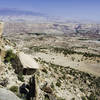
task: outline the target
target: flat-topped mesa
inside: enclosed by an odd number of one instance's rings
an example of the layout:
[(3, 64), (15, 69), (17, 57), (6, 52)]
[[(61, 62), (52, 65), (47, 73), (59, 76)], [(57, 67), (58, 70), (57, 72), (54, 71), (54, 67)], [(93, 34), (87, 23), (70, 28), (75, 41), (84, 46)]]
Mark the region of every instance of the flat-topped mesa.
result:
[(4, 23), (5, 22), (0, 22), (0, 39), (1, 39), (3, 31)]

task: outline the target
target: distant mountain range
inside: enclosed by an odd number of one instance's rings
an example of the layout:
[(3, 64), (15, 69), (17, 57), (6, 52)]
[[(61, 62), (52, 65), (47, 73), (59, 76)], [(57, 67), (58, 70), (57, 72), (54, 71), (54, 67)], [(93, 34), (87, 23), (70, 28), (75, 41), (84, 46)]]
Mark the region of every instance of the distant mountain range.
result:
[(21, 15), (19, 16), (24, 15), (39, 16), (44, 16), (46, 15), (42, 13), (29, 11), (21, 10), (13, 8), (9, 9), (11, 8), (1, 8), (0, 11), (0, 15), (5, 16), (18, 16)]
[(79, 23), (77, 24), (82, 23), (97, 23), (97, 22), (89, 20), (81, 20), (77, 18), (72, 18), (74, 19), (68, 18), (63, 18), (59, 16), (50, 16), (47, 14), (46, 14), (39, 12), (24, 10), (22, 10), (14, 8), (0, 8), (0, 20), (5, 21), (19, 21), (17, 22), (21, 21), (19, 22), (26, 21), (37, 22), (37, 23), (41, 22), (46, 23), (50, 22), (63, 23)]
[(60, 17), (50, 16), (46, 14), (38, 12), (31, 11), (27, 11), (14, 8), (0, 8), (0, 20), (5, 21), (19, 21), (17, 22), (21, 21), (19, 22), (25, 21), (38, 22), (36, 23), (41, 22), (62, 22), (63, 21)]
[(74, 20), (58, 17), (53, 16), (49, 16), (46, 14), (45, 14), (38, 12), (26, 11), (13, 8), (12, 9), (4, 8), (5, 9), (0, 9), (0, 20), (5, 22), (4, 34), (5, 33), (38, 33), (38, 32), (54, 34), (76, 34), (89, 35), (89, 36), (91, 35), (96, 36), (94, 35), (99, 35), (100, 37), (100, 24), (93, 24), (93, 22), (92, 22), (77, 20), (74, 19)]

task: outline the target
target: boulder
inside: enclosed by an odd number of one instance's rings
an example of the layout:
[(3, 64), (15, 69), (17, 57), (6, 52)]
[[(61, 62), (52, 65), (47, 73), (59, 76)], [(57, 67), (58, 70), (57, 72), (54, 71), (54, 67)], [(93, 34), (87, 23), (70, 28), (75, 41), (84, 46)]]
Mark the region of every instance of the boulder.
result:
[(0, 100), (22, 100), (20, 99), (12, 92), (3, 88), (0, 88)]
[[(22, 70), (24, 75), (30, 75), (34, 74), (34, 71), (35, 73), (38, 68), (39, 70), (39, 65), (30, 55), (26, 54), (23, 52), (19, 52), (18, 56), (21, 67), (22, 65)], [(17, 68), (18, 68), (18, 67), (17, 66)]]

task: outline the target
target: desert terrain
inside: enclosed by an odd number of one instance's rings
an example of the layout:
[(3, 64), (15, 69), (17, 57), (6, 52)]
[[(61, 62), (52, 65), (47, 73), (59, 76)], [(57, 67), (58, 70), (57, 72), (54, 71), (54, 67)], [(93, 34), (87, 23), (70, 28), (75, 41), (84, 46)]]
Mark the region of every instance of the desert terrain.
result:
[[(0, 87), (11, 91), (15, 94), (22, 100), (23, 100), (20, 93), (18, 92), (23, 84), (29, 84), (31, 77), (35, 80), (30, 86), (31, 86), (35, 85), (32, 91), (36, 94), (36, 100), (99, 100), (100, 98), (100, 84), (99, 86), (100, 78), (100, 42), (99, 25), (93, 25), (89, 24), (84, 25), (82, 24), (80, 28), (79, 26), (81, 25), (73, 24), (74, 25), (70, 24), (63, 25), (61, 24), (53, 24), (49, 23), (41, 24), (25, 24), (29, 26), (28, 28), (22, 23), (17, 24), (13, 23), (14, 24), (8, 23), (4, 28), (4, 32), (2, 36), (1, 43), (1, 50), (3, 53), (1, 52), (1, 55), (4, 55), (3, 60), (1, 60), (0, 75), (1, 75), (0, 80)], [(96, 29), (93, 27), (97, 27), (98, 26), (98, 31), (97, 33), (97, 28)], [(20, 59), (19, 54), (23, 54)], [(38, 70), (35, 65), (39, 65)], [(74, 27), (78, 27), (78, 29), (76, 28)], [(65, 28), (68, 27), (67, 29)], [(81, 30), (86, 30), (84, 31)]]
[(92, 74), (100, 76), (100, 43), (99, 38), (95, 38), (79, 36), (69, 37), (71, 36), (55, 35), (44, 35), (46, 34), (40, 35), (42, 34), (38, 35), (34, 34), (19, 34), (15, 36), (10, 36), (6, 37), (9, 38), (11, 42), (16, 43), (16, 44), (20, 50), (33, 55), (34, 57), (43, 59), (44, 61), (51, 62), (55, 64), (60, 65), (65, 67), (68, 66), (72, 68), (77, 69), (84, 72), (92, 73)]

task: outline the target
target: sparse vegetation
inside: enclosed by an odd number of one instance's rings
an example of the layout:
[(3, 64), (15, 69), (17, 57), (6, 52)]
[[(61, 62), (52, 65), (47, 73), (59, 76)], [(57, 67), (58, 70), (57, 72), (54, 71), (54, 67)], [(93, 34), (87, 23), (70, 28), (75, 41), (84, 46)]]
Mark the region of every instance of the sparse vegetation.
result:
[[(56, 100), (63, 100), (67, 99), (67, 92), (67, 90), (69, 95), (73, 94), (74, 95), (70, 96), (70, 100), (74, 100), (77, 99), (77, 94), (79, 94), (79, 99), (84, 100), (97, 100), (97, 96), (98, 98), (100, 95), (100, 78), (99, 78), (96, 76), (86, 72), (77, 70), (79, 69), (74, 69), (74, 66), (78, 68), (79, 67), (81, 67), (81, 60), (82, 62), (83, 66), (85, 62), (90, 64), (91, 63), (100, 65), (99, 64), (99, 58), (96, 57), (100, 57), (98, 50), (94, 48), (95, 51), (93, 51), (92, 47), (87, 47), (89, 46), (84, 43), (84, 45), (80, 43), (80, 45), (75, 45), (77, 47), (71, 47), (74, 46), (74, 42), (70, 37), (68, 41), (72, 41), (72, 44), (66, 44), (68, 43), (66, 38), (64, 36), (64, 39), (55, 36), (55, 37), (46, 44), (46, 41), (48, 41), (48, 38), (43, 37), (39, 35), (36, 35), (38, 36), (32, 36), (31, 38), (29, 42), (32, 44), (28, 45), (27, 41), (29, 40), (29, 36), (28, 39), (26, 36), (25, 45), (23, 46), (23, 50), (27, 51), (28, 50), (32, 51), (31, 53), (38, 55), (36, 58), (35, 60), (41, 64), (43, 66), (35, 73), (36, 75), (37, 84), (38, 84), (41, 95), (39, 94), (42, 98), (42, 96), (49, 93), (52, 95), (53, 93), (55, 97), (58, 95), (62, 97), (63, 98), (59, 98)], [(16, 59), (16, 55), (12, 52), (14, 51), (7, 51), (5, 59), (5, 62), (9, 62), (13, 61), (13, 64), (14, 62), (16, 66), (16, 60), (15, 62), (12, 60)], [(17, 75), (19, 81), (24, 82), (24, 80), (27, 81), (26, 78), (28, 79), (28, 76), (26, 76), (21, 73), (20, 74), (16, 73), (13, 75)], [(4, 65), (10, 65), (10, 67), (4, 67), (8, 70), (4, 71), (9, 74), (10, 71), (14, 72), (12, 65), (12, 63), (10, 64), (8, 63)], [(11, 91), (15, 92), (19, 91), (16, 88), (16, 86), (12, 86), (10, 89)], [(36, 37), (36, 40), (39, 41), (40, 44), (36, 43), (37, 46), (35, 46), (31, 43), (34, 43), (35, 37)], [(59, 61), (60, 59), (63, 60), (62, 57), (64, 58), (64, 64), (60, 64), (60, 61)], [(48, 59), (45, 60), (46, 57), (44, 56), (47, 54)], [(46, 87), (43, 91), (42, 89), (43, 85), (45, 87)], [(48, 100), (49, 98), (47, 97), (45, 98), (42, 99)], [(54, 44), (50, 46), (53, 40)], [(42, 41), (44, 41), (44, 43), (42, 46)], [(17, 86), (18, 84), (15, 80), (16, 84)], [(64, 44), (60, 44), (62, 41), (63, 43)], [(69, 61), (68, 64), (65, 62)], [(59, 95), (61, 91), (61, 93), (63, 94)], [(49, 54), (50, 56), (50, 61), (49, 58)], [(38, 60), (37, 58), (38, 56), (39, 58)], [(8, 80), (8, 84), (10, 83)], [(31, 41), (31, 39), (32, 39), (34, 40)], [(59, 38), (59, 40), (56, 39)], [(58, 41), (61, 40), (61, 42)], [(66, 41), (67, 43), (64, 42)], [(59, 57), (58, 59), (56, 58)], [(42, 94), (43, 93), (44, 93), (46, 94)], [(90, 96), (88, 95), (91, 94)], [(59, 43), (60, 45), (58, 45)], [(71, 60), (71, 64), (70, 62)], [(98, 45), (99, 47), (99, 44)], [(30, 49), (27, 49), (28, 48)], [(63, 99), (64, 98), (66, 99)]]
[(24, 82), (24, 78), (22, 73), (19, 73), (17, 77), (19, 78), (17, 79), (21, 81)]
[(83, 56), (88, 57), (100, 57), (100, 55), (95, 54), (91, 53), (86, 53), (86, 51), (83, 55)]
[(56, 86), (60, 87), (61, 85), (61, 84), (60, 80), (57, 80)]
[[(65, 67), (48, 62), (44, 61), (41, 60), (43, 59), (38, 59), (38, 62), (42, 63), (40, 62), (42, 62), (43, 66), (45, 64), (49, 65), (50, 68), (54, 70), (54, 73), (56, 71), (55, 75), (56, 74), (59, 75), (59, 79), (58, 77), (56, 84), (55, 82), (55, 88), (56, 86), (61, 88), (63, 83), (60, 82), (63, 81), (65, 82), (65, 78), (67, 81), (66, 82), (70, 80), (70, 83), (73, 84), (73, 82), (78, 82), (80, 83), (76, 83), (81, 87), (80, 90), (81, 92), (85, 93), (85, 91), (87, 91), (83, 86), (84, 83), (87, 88), (88, 86), (88, 89), (95, 87), (98, 87), (95, 89), (95, 93), (96, 95), (99, 94), (100, 90), (98, 89), (99, 85), (99, 78), (97, 78), (94, 76), (90, 74), (83, 72), (79, 71), (69, 67), (70, 66)], [(83, 97), (82, 97), (83, 100), (87, 100), (86, 96), (85, 98)], [(52, 83), (51, 84), (52, 88), (51, 86), (52, 90), (53, 88), (54, 87)], [(67, 75), (66, 77), (67, 74), (71, 76), (69, 78)], [(88, 80), (89, 82), (89, 84), (85, 81)], [(71, 77), (74, 77), (74, 79), (72, 78)], [(69, 84), (68, 82), (67, 84)], [(92, 94), (92, 91), (91, 92)]]
[(8, 67), (8, 70), (11, 70), (11, 67)]
[(7, 78), (3, 79), (1, 82), (0, 80), (0, 85), (4, 87), (6, 87), (8, 83), (8, 79)]
[(13, 52), (12, 50), (10, 50), (6, 51), (5, 59), (4, 57), (5, 62), (10, 62), (16, 58), (16, 56)]
[(83, 100), (87, 100), (85, 96), (82, 96), (81, 99)]
[(81, 38), (77, 40), (84, 40), (82, 41), (89, 40), (88, 38), (87, 38)]
[(66, 78), (65, 73), (62, 77), (63, 80), (67, 79)]
[(44, 100), (50, 100), (48, 95), (45, 95), (45, 96)]
[(51, 88), (54, 89), (55, 87), (54, 88), (54, 83), (52, 82), (51, 84)]
[(75, 100), (75, 98), (73, 98), (70, 100)]
[(84, 92), (84, 89), (82, 88), (79, 89), (81, 90), (79, 91)]
[(45, 47), (37, 46), (30, 46), (29, 49), (34, 51), (35, 52), (42, 52), (43, 49), (47, 49)]
[(42, 69), (42, 73), (43, 72), (47, 74), (49, 72), (45, 69), (46, 68)]
[(98, 54), (89, 53), (85, 52), (78, 52), (71, 49), (63, 48), (62, 48), (55, 47), (51, 50), (57, 53), (63, 53), (66, 57), (67, 54), (71, 55), (69, 54), (76, 54), (83, 55), (85, 57), (100, 57), (100, 55)]
[(98, 100), (94, 94), (90, 94), (90, 97), (89, 95), (88, 100)]
[(18, 91), (18, 86), (13, 86), (9, 88), (9, 90), (15, 93), (19, 92)]

